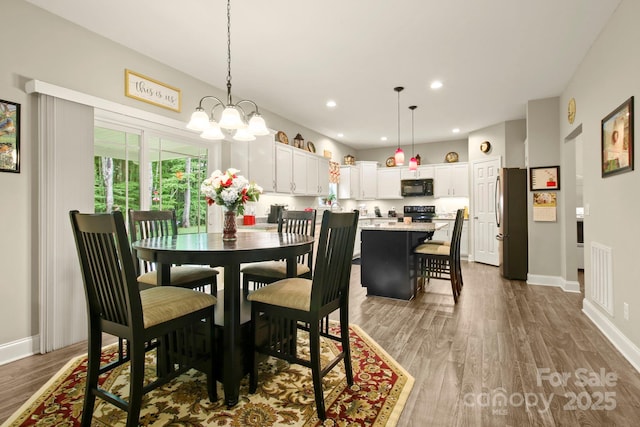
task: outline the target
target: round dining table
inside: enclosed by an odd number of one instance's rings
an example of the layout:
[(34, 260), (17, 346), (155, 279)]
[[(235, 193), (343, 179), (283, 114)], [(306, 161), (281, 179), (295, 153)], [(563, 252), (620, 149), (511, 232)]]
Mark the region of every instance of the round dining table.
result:
[(314, 243), (314, 237), (299, 234), (255, 231), (238, 233), (236, 241), (224, 241), (221, 233), (180, 234), (175, 236), (154, 237), (133, 242), (132, 246), (138, 258), (155, 263), (159, 284), (170, 284), (170, 266), (176, 264), (188, 264), (218, 266), (224, 267), (223, 328), (223, 382), (226, 404), (230, 407), (238, 403), (239, 395), (239, 385), (243, 374), (241, 357), (242, 352), (240, 338), (242, 293), (240, 275), (241, 264), (261, 261), (287, 259), (287, 277), (294, 277), (296, 272), (296, 257), (312, 251)]

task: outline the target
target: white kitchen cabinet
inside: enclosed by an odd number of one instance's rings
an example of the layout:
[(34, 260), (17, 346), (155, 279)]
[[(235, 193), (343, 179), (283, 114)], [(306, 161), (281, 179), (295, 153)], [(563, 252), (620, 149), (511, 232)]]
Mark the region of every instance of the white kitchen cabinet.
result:
[(338, 199), (356, 199), (360, 193), (360, 171), (358, 166), (352, 166), (349, 165), (340, 167), (340, 181), (338, 187)]
[(265, 136), (258, 136), (255, 141), (248, 142), (248, 179), (262, 187), (265, 192), (272, 192), (276, 191), (275, 169), (275, 150), (273, 136), (269, 135)]
[(275, 162), (276, 166), (275, 181), (275, 190), (279, 193), (292, 193), (293, 189), (292, 183), (293, 177), (293, 169), (292, 164), (293, 156), (292, 147), (282, 144), (275, 144)]
[(317, 195), (322, 196), (327, 196), (329, 193), (330, 176), (329, 171), (329, 159), (322, 157), (317, 156), (316, 158), (318, 162), (318, 191)]
[(434, 178), (434, 166), (422, 165), (417, 168), (417, 171), (409, 171), (408, 167), (404, 167), (400, 168), (401, 174), (401, 179), (421, 179)]
[(469, 197), (468, 182), (468, 167), (466, 162), (462, 164), (436, 166), (434, 169), (434, 197)]
[(357, 161), (356, 164), (360, 170), (360, 193), (356, 198), (359, 200), (372, 200), (377, 198), (377, 162), (369, 161)]
[[(292, 193), (296, 195), (306, 195), (308, 191), (307, 186), (308, 178), (308, 164), (307, 162), (308, 156), (306, 152), (299, 149), (292, 148), (292, 162), (291, 166), (292, 170), (292, 184), (291, 182)], [(317, 176), (317, 169), (316, 174)]]
[(402, 199), (400, 182), (401, 178), (401, 168), (392, 167), (390, 168), (381, 168), (377, 169), (377, 199)]

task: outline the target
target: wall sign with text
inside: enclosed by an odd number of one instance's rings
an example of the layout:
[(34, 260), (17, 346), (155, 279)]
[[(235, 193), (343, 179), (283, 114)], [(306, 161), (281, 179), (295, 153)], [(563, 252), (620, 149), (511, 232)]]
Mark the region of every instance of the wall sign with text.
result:
[(125, 69), (125, 95), (135, 99), (178, 112), (181, 112), (181, 90), (130, 70)]

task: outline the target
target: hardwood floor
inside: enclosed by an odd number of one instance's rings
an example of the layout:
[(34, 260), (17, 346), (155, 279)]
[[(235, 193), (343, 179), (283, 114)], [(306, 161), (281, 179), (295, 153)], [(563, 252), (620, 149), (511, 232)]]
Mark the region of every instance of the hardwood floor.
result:
[[(449, 283), (445, 281), (435, 281), (413, 301), (402, 301), (366, 296), (366, 290), (360, 286), (360, 266), (353, 265), (350, 305), (350, 321), (360, 326), (415, 378), (415, 384), (398, 424), (402, 426), (635, 426), (640, 417), (640, 375), (581, 312), (582, 294), (566, 293), (557, 288), (527, 285), (523, 282), (502, 279), (497, 268), (475, 263), (463, 263), (464, 287), (458, 304), (454, 306)], [(86, 352), (85, 342), (45, 355), (34, 356), (0, 367), (0, 421), (4, 420), (73, 356)]]

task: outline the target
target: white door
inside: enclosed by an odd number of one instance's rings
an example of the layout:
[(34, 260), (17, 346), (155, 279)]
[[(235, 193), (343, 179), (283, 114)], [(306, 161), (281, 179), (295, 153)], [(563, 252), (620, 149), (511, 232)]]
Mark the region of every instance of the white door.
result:
[(473, 183), (474, 193), (473, 216), (474, 250), (474, 261), (497, 266), (501, 265), (498, 248), (498, 242), (495, 237), (497, 233), (496, 214), (496, 188), (500, 165), (500, 158), (494, 158), (473, 163)]

